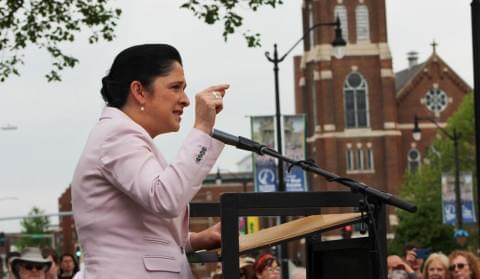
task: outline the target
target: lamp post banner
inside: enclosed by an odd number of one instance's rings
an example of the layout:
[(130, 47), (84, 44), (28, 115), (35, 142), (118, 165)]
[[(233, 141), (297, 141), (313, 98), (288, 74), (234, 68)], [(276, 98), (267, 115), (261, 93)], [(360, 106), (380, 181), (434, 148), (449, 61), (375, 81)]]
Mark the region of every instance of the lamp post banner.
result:
[[(256, 192), (273, 192), (278, 190), (277, 169), (274, 158), (267, 156), (261, 156), (255, 153), (252, 153), (253, 166), (254, 170), (254, 186)], [(253, 116), (251, 119), (251, 126), (252, 140), (262, 144), (273, 149), (275, 145), (274, 120), (274, 116)]]
[[(301, 115), (285, 115), (283, 119), (283, 137), (285, 156), (295, 160), (305, 160), (305, 149), (306, 136), (305, 132), (306, 122), (305, 117), (302, 113)], [(306, 179), (306, 175), (302, 168), (297, 166), (292, 167), (291, 171), (288, 173), (288, 164), (284, 165), (285, 188), (287, 192), (302, 192), (307, 190)]]
[[(442, 181), (442, 206), (443, 224), (449, 224), (454, 225), (456, 224), (455, 189), (455, 180), (454, 176), (447, 173), (443, 173), (441, 181)], [(462, 218), (464, 224), (471, 224), (476, 222), (475, 208), (473, 198), (473, 177), (471, 173), (465, 172), (460, 173), (460, 187), (462, 211)]]

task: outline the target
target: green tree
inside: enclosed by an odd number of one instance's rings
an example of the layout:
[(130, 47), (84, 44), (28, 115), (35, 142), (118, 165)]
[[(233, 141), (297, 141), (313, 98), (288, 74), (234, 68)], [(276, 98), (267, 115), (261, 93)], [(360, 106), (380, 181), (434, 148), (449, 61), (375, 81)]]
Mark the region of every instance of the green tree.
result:
[[(223, 23), (224, 29), (222, 35), (225, 41), (227, 41), (229, 35), (234, 34), (243, 24), (243, 18), (238, 11), (239, 9), (243, 12), (248, 9), (254, 12), (258, 11), (261, 6), (268, 6), (275, 8), (279, 5), (283, 4), (282, 0), (250, 0), (246, 1), (232, 0), (191, 0), (184, 3), (181, 7), (191, 10), (195, 16), (206, 23), (212, 25), (218, 22)], [(259, 33), (255, 33), (250, 30), (245, 30), (242, 33), (249, 47), (257, 47), (261, 46), (260, 35)]]
[(15, 245), (21, 250), (25, 247), (31, 246), (36, 247), (44, 247), (52, 245), (50, 236), (48, 235), (52, 232), (47, 231), (50, 224), (48, 217), (42, 216), (38, 216), (44, 214), (43, 210), (41, 210), (37, 207), (33, 207), (29, 213), (29, 217), (25, 218), (21, 222), (21, 228), (22, 226), (21, 234), (26, 235), (16, 240)]
[[(454, 228), (450, 225), (443, 225), (442, 220), (441, 187), (441, 173), (446, 172), (453, 172), (454, 166), (453, 141), (447, 138), (439, 131), (441, 138), (434, 141), (428, 150), (421, 168), (415, 173), (406, 173), (401, 189), (400, 196), (415, 203), (418, 209), (416, 213), (410, 213), (401, 210), (397, 210), (399, 225), (396, 230), (394, 240), (389, 243), (389, 253), (400, 254), (405, 244), (413, 241), (421, 247), (431, 247), (433, 251), (442, 251), (446, 253), (457, 247), (453, 236)], [(459, 142), (460, 171), (475, 171), (475, 143), (473, 93), (466, 96), (456, 112), (448, 121), (447, 130), (449, 134), (453, 134), (453, 128), (462, 133)], [(473, 236), (474, 226), (465, 226)], [(469, 243), (476, 243), (474, 240)]]
[(46, 75), (47, 81), (61, 81), (59, 72), (68, 67), (72, 68), (78, 63), (78, 59), (63, 52), (60, 48), (60, 44), (67, 42), (72, 42), (76, 39), (76, 35), (85, 29), (91, 32), (87, 40), (91, 43), (95, 43), (102, 39), (110, 41), (114, 38), (114, 28), (121, 13), (119, 9), (110, 8), (107, 4), (108, 0), (31, 0), (27, 1), (19, 0), (0, 0), (0, 50), (2, 55), (0, 59), (0, 81), (4, 81), (12, 74), (19, 75), (17, 66), (24, 63), (23, 52), (27, 47), (33, 45), (48, 52), (52, 59), (52, 69)]
[[(79, 62), (77, 58), (67, 54), (60, 48), (66, 43), (75, 41), (78, 34), (85, 30), (89, 32), (88, 42), (92, 44), (102, 40), (110, 41), (115, 38), (115, 28), (122, 12), (120, 8), (112, 8), (109, 0), (31, 0), (27, 1), (21, 0), (0, 0), (0, 83), (12, 75), (20, 75), (18, 66), (24, 63), (24, 51), (29, 45), (47, 51), (52, 59), (52, 69), (45, 75), (48, 81), (61, 81), (60, 72), (66, 68), (72, 68)], [(239, 13), (248, 10), (255, 12), (262, 6), (269, 6), (274, 8), (281, 4), (283, 0), (250, 0), (246, 1), (234, 0), (186, 0), (179, 8), (188, 9), (196, 17), (208, 24), (223, 23), (224, 29), (222, 34), (225, 40), (242, 26), (243, 18)], [(260, 47), (260, 34), (247, 30), (242, 32), (249, 47)]]

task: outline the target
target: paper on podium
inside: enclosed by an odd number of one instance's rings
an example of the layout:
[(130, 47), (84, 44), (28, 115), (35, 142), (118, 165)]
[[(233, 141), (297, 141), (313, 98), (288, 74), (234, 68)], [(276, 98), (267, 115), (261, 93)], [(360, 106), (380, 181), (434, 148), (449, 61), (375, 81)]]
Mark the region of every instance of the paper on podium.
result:
[[(248, 251), (278, 243), (290, 239), (296, 238), (316, 232), (339, 226), (343, 224), (348, 224), (360, 220), (362, 214), (358, 213), (342, 213), (340, 214), (332, 214), (314, 215), (297, 219), (289, 222), (278, 225), (245, 235), (240, 236), (239, 241), (239, 253)], [(220, 249), (217, 253), (221, 254)]]

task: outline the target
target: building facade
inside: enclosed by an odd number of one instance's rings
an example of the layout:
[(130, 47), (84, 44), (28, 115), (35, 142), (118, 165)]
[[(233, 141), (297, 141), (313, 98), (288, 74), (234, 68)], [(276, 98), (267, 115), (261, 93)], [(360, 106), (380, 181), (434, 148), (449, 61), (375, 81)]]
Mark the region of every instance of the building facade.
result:
[[(304, 55), (294, 58), (295, 70), (295, 113), (305, 113), (307, 117), (307, 158), (313, 158), (320, 167), (344, 177), (348, 177), (387, 192), (397, 194), (404, 174), (408, 169), (417, 168), (421, 163), (422, 155), (437, 133), (434, 123), (419, 123), (424, 135), (421, 141), (415, 142), (412, 135), (414, 116), (431, 117), (441, 126), (445, 128), (447, 119), (456, 111), (464, 96), (473, 89), (459, 77), (437, 53), (435, 43), (432, 44), (432, 54), (425, 62), (418, 64), (416, 53), (409, 53), (409, 68), (395, 73), (392, 66), (392, 58), (388, 42), (385, 6), (385, 0), (356, 0), (352, 1), (334, 0), (305, 0), (303, 7), (303, 28), (305, 32), (312, 26), (319, 23), (332, 22), (338, 17), (341, 23), (343, 36), (347, 43), (343, 59), (334, 58), (331, 42), (334, 37), (334, 28), (328, 27), (317, 28), (304, 37)], [(336, 183), (330, 183), (321, 177), (310, 175), (309, 180), (310, 191), (347, 190), (349, 189)], [(394, 216), (390, 215), (390, 223), (395, 224)]]
[[(65, 253), (69, 253), (73, 254), (75, 250), (75, 245), (78, 240), (76, 232), (74, 220), (72, 215), (61, 215), (59, 217), (60, 237), (59, 241), (61, 246), (61, 251)], [(69, 185), (61, 195), (58, 199), (59, 213), (72, 213), (71, 192), (71, 188)]]

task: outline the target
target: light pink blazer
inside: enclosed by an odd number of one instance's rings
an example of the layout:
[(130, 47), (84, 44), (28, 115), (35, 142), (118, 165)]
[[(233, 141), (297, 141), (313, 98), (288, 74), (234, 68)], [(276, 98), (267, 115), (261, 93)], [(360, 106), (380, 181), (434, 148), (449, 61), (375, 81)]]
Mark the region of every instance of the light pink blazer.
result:
[(200, 130), (192, 129), (182, 146), (176, 159), (173, 163), (168, 164), (157, 149), (152, 139), (145, 130), (119, 109), (107, 107), (103, 112), (97, 125), (93, 128), (75, 171), (72, 183), (72, 201), (75, 222), (84, 257), (86, 279), (103, 278), (163, 278), (191, 278), (191, 272), (184, 252), (191, 250), (188, 231), (189, 212), (188, 204), (199, 190), (203, 180), (210, 170), (223, 148), (223, 144)]

